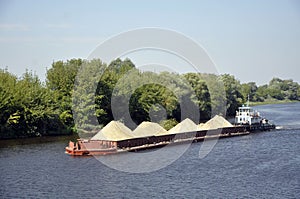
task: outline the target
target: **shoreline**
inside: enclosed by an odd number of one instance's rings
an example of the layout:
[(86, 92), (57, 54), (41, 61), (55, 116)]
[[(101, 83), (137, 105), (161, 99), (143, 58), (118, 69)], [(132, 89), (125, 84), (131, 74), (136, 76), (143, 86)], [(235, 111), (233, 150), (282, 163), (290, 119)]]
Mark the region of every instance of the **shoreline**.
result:
[(259, 102), (249, 102), (249, 106), (253, 106), (266, 105), (284, 104), (295, 103), (300, 102), (300, 101), (296, 100), (267, 100), (269, 101)]

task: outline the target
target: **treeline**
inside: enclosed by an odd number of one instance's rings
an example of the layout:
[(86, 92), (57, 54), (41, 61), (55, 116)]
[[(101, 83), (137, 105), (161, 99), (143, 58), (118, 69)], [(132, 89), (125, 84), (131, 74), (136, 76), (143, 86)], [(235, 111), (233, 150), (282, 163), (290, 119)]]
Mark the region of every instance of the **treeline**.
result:
[[(274, 77), (267, 85), (258, 86), (253, 82), (242, 84), (233, 76), (228, 74), (221, 75), (193, 73), (179, 74), (164, 72), (160, 73), (146, 72), (139, 71), (129, 59), (116, 59), (108, 65), (97, 59), (89, 61), (78, 59), (73, 59), (65, 62), (61, 61), (54, 62), (47, 72), (45, 82), (41, 82), (39, 78), (30, 71), (26, 71), (23, 76), (19, 78), (5, 70), (0, 70), (0, 138), (9, 138), (64, 134), (69, 134), (80, 131), (89, 131), (94, 130), (114, 119), (121, 120), (132, 128), (143, 121), (158, 121), (168, 129), (192, 112), (192, 118), (198, 122), (207, 120), (217, 113), (233, 117), (237, 108), (247, 101), (248, 97), (251, 102), (259, 102), (281, 100), (300, 100), (300, 88), (299, 84), (290, 80), (282, 80)], [(135, 123), (130, 123), (131, 119)]]

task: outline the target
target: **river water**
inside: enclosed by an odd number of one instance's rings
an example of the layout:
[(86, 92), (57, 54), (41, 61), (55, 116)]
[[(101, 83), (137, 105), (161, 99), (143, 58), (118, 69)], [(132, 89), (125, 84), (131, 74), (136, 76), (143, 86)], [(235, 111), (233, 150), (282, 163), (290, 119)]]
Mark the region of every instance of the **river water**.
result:
[[(129, 173), (115, 170), (103, 164), (93, 157), (83, 157), (75, 158), (64, 154), (64, 148), (68, 143), (69, 137), (18, 140), (8, 141), (1, 141), (0, 154), (0, 198), (129, 198), (281, 198), (300, 198), (300, 103), (290, 103), (292, 104), (266, 105), (255, 107), (266, 117), (279, 126), (278, 130), (225, 139), (219, 139), (212, 151), (205, 158), (199, 159), (199, 149), (203, 143), (193, 143), (181, 157), (171, 164), (157, 171), (146, 173)], [(137, 153), (118, 154), (115, 158), (128, 156), (134, 157)], [(172, 146), (176, 148), (181, 146)]]

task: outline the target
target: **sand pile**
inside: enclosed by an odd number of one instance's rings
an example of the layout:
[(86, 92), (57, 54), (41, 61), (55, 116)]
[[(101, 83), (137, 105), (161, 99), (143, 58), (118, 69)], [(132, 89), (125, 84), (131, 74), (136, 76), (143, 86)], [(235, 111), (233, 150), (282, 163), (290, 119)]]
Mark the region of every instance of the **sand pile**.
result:
[(143, 122), (133, 131), (133, 135), (136, 137), (146, 137), (150, 136), (159, 135), (167, 134), (167, 131), (162, 127), (159, 124), (151, 122)]
[(122, 123), (117, 121), (112, 121), (109, 123), (102, 129), (93, 137), (92, 136), (91, 140), (105, 140), (116, 141), (133, 138), (132, 131)]
[(198, 131), (203, 130), (202, 128), (204, 124), (205, 123), (199, 123), (201, 124), (197, 125), (197, 129)]
[(204, 124), (202, 125), (198, 125), (198, 129), (201, 130), (206, 130), (222, 128), (227, 127), (233, 127), (233, 125), (224, 118), (221, 116), (216, 115), (216, 116), (211, 119)]
[(198, 128), (196, 124), (191, 120), (187, 118), (187, 119), (184, 120), (179, 123), (168, 131), (169, 134), (174, 134), (184, 132), (192, 132), (197, 131)]
[(196, 131), (205, 130), (215, 129), (227, 127), (231, 127), (234, 126), (221, 116), (217, 115), (211, 119), (204, 124), (202, 123), (197, 125), (191, 120), (187, 118), (168, 131), (167, 131), (161, 126), (157, 123), (149, 122), (143, 122), (133, 131), (132, 131), (122, 123), (117, 121), (112, 121), (108, 124), (95, 135), (91, 140), (105, 140), (116, 141), (134, 138), (141, 137), (145, 137), (162, 135), (173, 134), (184, 132), (192, 132)]

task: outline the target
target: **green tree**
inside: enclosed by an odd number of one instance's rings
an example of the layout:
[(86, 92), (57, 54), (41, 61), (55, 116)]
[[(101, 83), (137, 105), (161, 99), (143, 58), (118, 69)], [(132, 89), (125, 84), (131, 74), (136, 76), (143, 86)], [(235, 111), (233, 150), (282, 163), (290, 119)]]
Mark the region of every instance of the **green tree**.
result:
[(178, 121), (177, 121), (173, 118), (171, 119), (164, 120), (160, 122), (160, 125), (167, 130), (169, 130), (178, 124)]
[(297, 100), (300, 101), (300, 86), (298, 86), (297, 93)]
[(284, 98), (284, 94), (281, 88), (282, 88), (282, 83), (283, 81), (281, 79), (277, 78), (273, 78), (269, 83), (268, 88), (268, 92), (269, 96), (278, 100), (283, 100)]
[(210, 94), (207, 86), (204, 80), (199, 73), (188, 73), (183, 75), (185, 76), (184, 77), (192, 87), (194, 92), (195, 92), (196, 98), (195, 103), (198, 105), (199, 109), (200, 116), (200, 120), (208, 120), (211, 116), (211, 103)]
[(259, 86), (256, 91), (256, 97), (257, 101), (261, 102), (266, 101), (264, 100), (268, 98), (268, 85), (261, 85), (263, 86)]
[(15, 86), (17, 82), (17, 77), (11, 74), (7, 71), (7, 69), (4, 70), (0, 69), (0, 138), (5, 137), (9, 137), (11, 133), (8, 129), (7, 126), (7, 122), (10, 117), (17, 109), (16, 105), (14, 104), (14, 100)]
[(60, 119), (68, 128), (72, 128), (74, 124), (72, 113), (72, 95), (76, 77), (78, 71), (84, 62), (80, 59), (72, 59), (65, 62), (59, 61), (53, 63), (51, 68), (47, 71), (46, 78), (46, 83), (47, 87), (50, 91), (54, 97), (54, 101), (58, 115)]
[(234, 78), (234, 76), (227, 74), (223, 74), (225, 75), (221, 75), (221, 78), (225, 87), (227, 102), (227, 114), (228, 116), (232, 116), (236, 114), (235, 113), (239, 106), (241, 106), (243, 101), (243, 97), (241, 93), (240, 92), (241, 88), (240, 87), (240, 82)]
[(286, 99), (293, 100), (297, 100), (298, 98), (297, 91), (299, 87), (299, 84), (290, 79), (288, 80), (283, 80), (281, 84), (281, 89), (283, 92)]
[[(53, 97), (44, 86), (40, 81), (37, 76), (30, 72), (26, 71), (23, 76), (19, 79), (17, 79), (13, 76), (6, 73), (6, 77), (10, 76), (10, 80), (6, 82), (6, 89), (10, 88), (11, 92), (9, 95), (9, 102), (4, 106), (2, 106), (4, 115), (1, 121), (1, 133), (0, 137), (4, 138), (36, 136), (42, 135), (46, 135), (50, 133), (51, 129), (58, 130), (55, 127), (59, 126), (59, 120), (55, 116), (55, 108), (53, 105)], [(0, 77), (1, 80), (9, 80), (6, 78)], [(5, 96), (4, 92), (4, 94), (0, 96)]]
[(97, 116), (103, 111), (103, 107), (98, 107), (99, 96), (97, 88), (99, 82), (103, 73), (107, 67), (105, 63), (98, 59), (95, 59), (90, 61), (84, 61), (81, 66), (76, 77), (75, 84), (72, 97), (72, 107), (74, 112), (73, 114), (77, 125), (76, 128), (82, 130), (91, 130), (98, 127)]
[[(117, 59), (112, 61), (105, 69), (101, 75), (97, 87), (95, 99), (96, 105), (96, 112), (99, 123), (103, 124), (104, 125), (108, 123), (112, 120), (116, 118), (114, 118), (112, 112), (111, 103), (112, 95), (118, 81), (131, 70), (136, 70), (134, 65), (129, 59), (125, 59), (123, 62), (120, 58)], [(128, 91), (127, 90), (123, 90), (123, 92), (127, 93)], [(121, 101), (122, 97), (117, 98)]]
[(144, 121), (150, 121), (150, 117), (149, 113), (152, 107), (154, 110), (152, 111), (160, 111), (159, 106), (156, 105), (159, 104), (166, 110), (167, 117), (171, 119), (173, 111), (177, 106), (177, 102), (176, 98), (172, 92), (166, 88), (158, 84), (146, 84), (136, 90), (132, 96), (130, 101), (130, 105), (131, 115), (134, 121), (138, 124)]
[(258, 101), (256, 94), (256, 92), (258, 88), (255, 82), (251, 82), (247, 83), (241, 84), (241, 93), (243, 96), (244, 102), (243, 100), (244, 104), (248, 99), (248, 95), (249, 97), (249, 101)]

